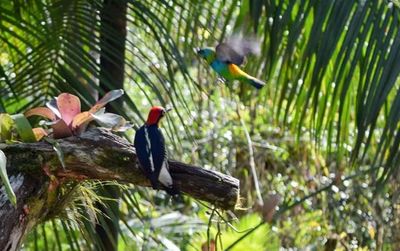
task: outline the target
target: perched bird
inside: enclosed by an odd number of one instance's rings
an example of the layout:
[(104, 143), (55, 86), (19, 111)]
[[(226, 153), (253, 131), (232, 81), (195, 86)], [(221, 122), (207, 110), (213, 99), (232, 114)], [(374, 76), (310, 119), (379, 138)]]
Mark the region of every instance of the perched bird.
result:
[(239, 66), (244, 62), (245, 56), (251, 53), (256, 54), (259, 50), (258, 45), (253, 41), (240, 39), (236, 37), (230, 39), (226, 42), (221, 43), (214, 48), (216, 49), (208, 47), (197, 50), (198, 55), (205, 59), (208, 64), (222, 77), (228, 81), (238, 80), (251, 85), (258, 89), (262, 88), (265, 84), (264, 82), (256, 78), (251, 76), (240, 69)]
[(153, 188), (156, 189), (163, 188), (169, 195), (176, 195), (180, 193), (174, 186), (172, 178), (169, 172), (169, 169), (166, 154), (165, 140), (159, 127), (159, 122), (168, 110), (165, 109), (159, 106), (153, 106), (150, 111), (146, 123), (135, 133), (134, 146), (142, 169), (147, 178), (149, 179)]

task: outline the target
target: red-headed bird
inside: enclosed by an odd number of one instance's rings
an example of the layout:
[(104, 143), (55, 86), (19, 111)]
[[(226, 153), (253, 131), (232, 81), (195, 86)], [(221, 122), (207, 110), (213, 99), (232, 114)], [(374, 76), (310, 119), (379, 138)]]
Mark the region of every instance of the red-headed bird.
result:
[(172, 178), (169, 172), (165, 143), (165, 141), (161, 131), (159, 128), (159, 123), (161, 119), (166, 114), (167, 110), (159, 106), (153, 106), (150, 111), (146, 123), (135, 133), (134, 146), (142, 169), (147, 178), (149, 179), (153, 188), (156, 189), (163, 188), (169, 195), (176, 195), (180, 193), (174, 186)]
[(200, 49), (197, 52), (201, 57), (205, 59), (208, 64), (222, 77), (228, 81), (238, 80), (245, 83), (249, 84), (258, 89), (261, 89), (265, 84), (264, 82), (248, 74), (240, 69), (239, 66), (244, 62), (245, 56), (251, 53), (256, 55), (260, 50), (258, 45), (255, 41), (247, 40), (242, 39), (237, 37), (233, 37), (226, 42), (221, 43), (214, 48), (216, 49), (208, 47)]

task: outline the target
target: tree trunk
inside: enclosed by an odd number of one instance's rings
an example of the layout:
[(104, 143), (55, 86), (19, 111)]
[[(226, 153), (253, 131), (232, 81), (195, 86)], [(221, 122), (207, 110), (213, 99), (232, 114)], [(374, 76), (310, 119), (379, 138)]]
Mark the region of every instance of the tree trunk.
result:
[[(8, 200), (3, 187), (0, 187), (0, 250), (18, 250), (24, 236), (39, 223), (52, 218), (62, 211), (66, 198), (59, 193), (60, 188), (66, 183), (71, 186), (85, 180), (114, 180), (120, 182), (126, 182), (143, 186), (150, 186), (149, 182), (143, 174), (137, 161), (135, 150), (132, 145), (124, 139), (117, 136), (104, 129), (94, 128), (77, 137), (66, 138), (58, 140), (64, 155), (66, 170), (62, 168), (52, 145), (45, 142), (13, 144), (15, 145), (0, 144), (0, 148), (7, 155), (7, 169), (11, 184), (17, 197), (17, 207), (13, 207)], [(234, 209), (239, 195), (239, 181), (232, 177), (213, 171), (207, 170), (175, 161), (169, 161), (171, 175), (177, 187), (184, 193), (195, 198), (209, 202), (223, 209)]]
[[(126, 22), (127, 2), (122, 0), (105, 0), (100, 15), (101, 20), (100, 41), (100, 48), (101, 52), (100, 59), (100, 88), (105, 92), (115, 89), (123, 89), (124, 77), (125, 48), (126, 32)], [(96, 207), (101, 211), (98, 215), (99, 222), (96, 226), (96, 232), (99, 236), (98, 250), (105, 250), (110, 251), (118, 249), (119, 215), (119, 203), (120, 191), (117, 186), (109, 186), (101, 188), (99, 192), (101, 196), (115, 199), (113, 200), (107, 200), (102, 203), (97, 203)], [(105, 108), (110, 112), (121, 114), (121, 112), (114, 109), (109, 105)], [(115, 101), (114, 105), (118, 105), (118, 107), (122, 107), (122, 98)]]

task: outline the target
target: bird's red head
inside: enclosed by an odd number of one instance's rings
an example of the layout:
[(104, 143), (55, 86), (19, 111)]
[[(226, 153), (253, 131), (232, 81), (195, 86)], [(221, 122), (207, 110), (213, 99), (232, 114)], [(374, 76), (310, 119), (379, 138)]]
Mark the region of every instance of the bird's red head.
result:
[(146, 122), (146, 124), (150, 126), (151, 125), (157, 125), (162, 117), (164, 116), (167, 111), (169, 111), (169, 109), (166, 109), (160, 106), (156, 106), (152, 107), (149, 113), (148, 118)]

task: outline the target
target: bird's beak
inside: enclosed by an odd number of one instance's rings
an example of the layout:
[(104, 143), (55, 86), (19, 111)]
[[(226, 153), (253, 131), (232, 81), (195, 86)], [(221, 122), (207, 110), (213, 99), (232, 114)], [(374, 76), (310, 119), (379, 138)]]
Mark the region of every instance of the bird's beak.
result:
[(168, 112), (173, 109), (171, 108), (173, 107), (168, 107), (164, 108), (164, 112), (161, 114), (161, 118), (162, 117), (166, 116), (167, 112)]
[(194, 48), (194, 52), (198, 54), (200, 54), (201, 50), (198, 46), (197, 48)]

